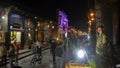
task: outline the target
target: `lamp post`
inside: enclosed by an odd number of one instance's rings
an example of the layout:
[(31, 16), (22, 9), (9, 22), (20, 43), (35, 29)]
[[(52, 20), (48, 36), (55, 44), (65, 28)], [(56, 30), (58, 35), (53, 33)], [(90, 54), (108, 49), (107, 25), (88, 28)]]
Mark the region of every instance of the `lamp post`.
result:
[(90, 35), (91, 31), (91, 28), (92, 24), (95, 20), (95, 14), (93, 10), (92, 9), (89, 13), (88, 18), (89, 22), (88, 20), (89, 27), (88, 28), (88, 32)]
[(90, 49), (92, 52), (93, 53), (95, 49), (93, 48), (95, 48), (96, 40), (96, 25), (95, 18), (95, 14), (94, 10), (90, 10), (88, 14), (88, 25), (89, 23), (88, 30), (88, 35), (90, 38), (89, 42), (90, 40), (90, 46), (91, 44)]
[(37, 28), (35, 29), (36, 33), (36, 42), (38, 39), (38, 29)]

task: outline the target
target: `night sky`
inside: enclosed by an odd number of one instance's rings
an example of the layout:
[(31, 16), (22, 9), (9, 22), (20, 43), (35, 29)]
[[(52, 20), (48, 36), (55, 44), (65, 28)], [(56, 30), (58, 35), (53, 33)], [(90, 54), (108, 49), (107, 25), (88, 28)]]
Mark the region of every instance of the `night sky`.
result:
[(56, 20), (57, 18), (56, 10), (59, 9), (65, 12), (68, 17), (70, 27), (71, 26), (73, 26), (79, 29), (83, 28), (81, 29), (87, 28), (87, 20), (88, 4), (88, 0), (7, 0), (5, 1), (13, 4), (24, 10), (29, 11), (27, 12), (33, 13), (37, 15), (42, 16), (44, 18), (52, 20)]

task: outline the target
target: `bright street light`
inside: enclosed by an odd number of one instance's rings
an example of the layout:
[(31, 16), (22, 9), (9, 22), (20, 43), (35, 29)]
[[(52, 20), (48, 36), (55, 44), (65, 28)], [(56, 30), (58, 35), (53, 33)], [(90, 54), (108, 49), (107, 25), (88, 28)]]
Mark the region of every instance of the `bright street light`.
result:
[(5, 19), (5, 16), (2, 16), (2, 19)]
[(91, 11), (90, 16), (93, 17), (94, 15), (93, 11), (92, 13)]
[(36, 15), (34, 18), (37, 19)]
[(94, 21), (94, 18), (91, 18), (92, 21)]
[(83, 58), (84, 56), (85, 55), (83, 50), (79, 50), (77, 54), (77, 55), (79, 58)]

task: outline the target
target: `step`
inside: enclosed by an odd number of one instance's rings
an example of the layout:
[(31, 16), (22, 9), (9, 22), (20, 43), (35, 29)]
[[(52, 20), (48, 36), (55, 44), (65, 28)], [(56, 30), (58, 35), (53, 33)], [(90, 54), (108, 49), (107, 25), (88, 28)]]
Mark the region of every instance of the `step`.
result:
[[(19, 56), (18, 60), (22, 59), (28, 56), (33, 55), (33, 51), (32, 53), (31, 49), (28, 49), (24, 50), (19, 50)], [(42, 51), (49, 49), (49, 47), (45, 47), (47, 48), (42, 48)], [(7, 63), (9, 63), (8, 59), (9, 59), (7, 56)], [(1, 63), (1, 58), (0, 61)], [(0, 66), (1, 66), (1, 65), (0, 64)]]
[(32, 55), (34, 53), (30, 51), (27, 52), (23, 52), (25, 53), (19, 55), (18, 60), (19, 60), (28, 56)]

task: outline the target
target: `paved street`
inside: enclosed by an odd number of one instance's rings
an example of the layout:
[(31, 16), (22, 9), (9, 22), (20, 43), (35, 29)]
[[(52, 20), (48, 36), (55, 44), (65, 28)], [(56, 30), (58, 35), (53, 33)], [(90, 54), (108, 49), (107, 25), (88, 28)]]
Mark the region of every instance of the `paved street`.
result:
[[(49, 51), (49, 49), (45, 50), (41, 53), (43, 53), (43, 57), (42, 62), (41, 64), (36, 63), (35, 66), (35, 68), (55, 68), (55, 65), (52, 64), (52, 57)], [(29, 56), (19, 60), (19, 66), (22, 66), (22, 68), (32, 68), (30, 64), (30, 62), (33, 57), (33, 55), (32, 55), (30, 56)], [(8, 67), (9, 68), (9, 64), (7, 65)]]

